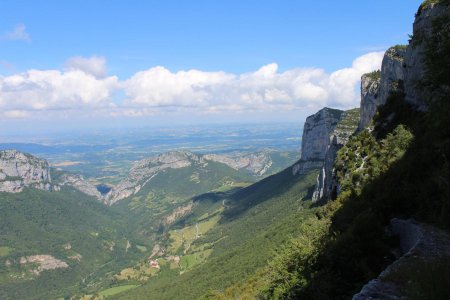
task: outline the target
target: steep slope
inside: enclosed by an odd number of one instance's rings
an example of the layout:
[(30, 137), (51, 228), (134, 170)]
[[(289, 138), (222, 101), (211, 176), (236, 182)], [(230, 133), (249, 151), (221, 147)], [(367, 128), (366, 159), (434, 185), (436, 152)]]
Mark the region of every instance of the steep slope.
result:
[(329, 139), (327, 144), (323, 166), (318, 176), (315, 190), (312, 199), (314, 201), (322, 200), (326, 201), (331, 198), (335, 198), (340, 189), (340, 185), (336, 177), (336, 171), (334, 167), (334, 163), (336, 159), (338, 151), (347, 143), (349, 138), (356, 130), (359, 119), (360, 109), (353, 109), (345, 111), (342, 113), (339, 121), (334, 129), (329, 134)]
[[(318, 233), (315, 237), (321, 243), (313, 244), (311, 249), (296, 242), (308, 236), (305, 232), (287, 244), (287, 251), (274, 260), (267, 272), (265, 287), (261, 288), (260, 298), (347, 299), (358, 293), (364, 284), (377, 277), (380, 272), (397, 259), (396, 253), (402, 253), (395, 234), (403, 234), (391, 228), (391, 234), (387, 234), (392, 218), (412, 218), (448, 230), (442, 233), (447, 238), (438, 238), (422, 249), (427, 249), (425, 253), (418, 252), (405, 263), (395, 263), (378, 277), (382, 281), (377, 287), (368, 285), (355, 299), (373, 297), (377, 298), (448, 299), (450, 293), (448, 243), (450, 183), (449, 153), (450, 137), (450, 80), (449, 66), (450, 60), (450, 1), (425, 1), (419, 9), (414, 25), (414, 34), (409, 46), (392, 48), (386, 53), (381, 72), (363, 76), (360, 132), (350, 137), (347, 143), (338, 151), (335, 163), (336, 174), (340, 189), (336, 199), (319, 209), (317, 221), (330, 220), (327, 231)], [(422, 226), (431, 232), (443, 232), (428, 225)]]
[[(313, 185), (317, 170), (312, 170), (309, 175), (292, 176), (292, 169), (289, 168), (282, 172), (267, 178), (256, 184), (243, 189), (233, 194), (207, 194), (195, 200), (197, 204), (194, 209), (175, 224), (171, 232), (172, 241), (165, 253), (159, 260), (163, 262), (166, 256), (177, 255), (180, 259), (180, 268), (170, 269), (164, 266), (161, 270), (162, 275), (151, 279), (143, 286), (117, 297), (121, 299), (174, 299), (183, 295), (183, 299), (197, 299), (209, 290), (221, 290), (234, 283), (252, 274), (259, 268), (263, 266), (274, 250), (286, 237), (297, 232), (299, 219), (306, 218), (310, 211), (301, 209), (303, 200), (308, 194)], [(189, 242), (178, 244), (173, 230), (184, 231), (184, 238), (188, 239), (188, 228), (195, 228), (196, 224), (200, 230), (200, 235)], [(213, 221), (215, 225), (206, 231), (202, 231), (202, 223)]]
[[(60, 191), (49, 192), (36, 189), (24, 188), (21, 193), (10, 193), (0, 192), (0, 244), (2, 249), (0, 259), (0, 299), (45, 299), (61, 297), (78, 293), (83, 289), (88, 289), (94, 276), (97, 280), (110, 270), (120, 269), (121, 263), (138, 258), (138, 250), (134, 247), (137, 243), (126, 227), (126, 216), (112, 212), (94, 198), (88, 196), (70, 187), (62, 187)], [(133, 245), (133, 249), (125, 250), (128, 241)]]
[(139, 253), (134, 235), (126, 226), (128, 216), (107, 209), (105, 205), (99, 202), (100, 194), (91, 184), (78, 175), (68, 174), (50, 169), (47, 161), (15, 150), (0, 151), (1, 190), (0, 195), (0, 299), (11, 299), (54, 298), (78, 293), (83, 289), (89, 289), (93, 278), (97, 276), (96, 283), (109, 271), (119, 269), (123, 262), (139, 258)]
[[(172, 299), (182, 294), (184, 299), (196, 299), (209, 291), (219, 292), (251, 276), (265, 265), (267, 260), (273, 256), (277, 247), (291, 235), (297, 235), (302, 229), (300, 220), (306, 220), (314, 215), (315, 208), (309, 208), (310, 202), (304, 201), (311, 198), (318, 170), (323, 164), (329, 135), (339, 123), (344, 112), (327, 108), (315, 115), (308, 118), (308, 125), (303, 134), (303, 147), (305, 155), (294, 165), (278, 173), (237, 191), (225, 190), (207, 193), (194, 198), (189, 206), (184, 207), (188, 210), (180, 212), (180, 217), (162, 231), (167, 233), (161, 236), (158, 249), (153, 252), (150, 258), (161, 263), (160, 275), (150, 278), (142, 287), (130, 291), (118, 298), (131, 299), (138, 298), (161, 299)], [(172, 262), (168, 268), (168, 260)], [(173, 263), (175, 258), (178, 263)]]
[(29, 154), (20, 152), (16, 150), (2, 150), (0, 153), (0, 192), (18, 193), (29, 187), (49, 191), (59, 191), (62, 186), (70, 186), (88, 195), (93, 196), (100, 200), (102, 199), (101, 194), (97, 191), (96, 187), (86, 180), (80, 175), (63, 173), (50, 168), (47, 161)]
[(301, 158), (299, 162), (293, 166), (293, 175), (303, 174), (312, 168), (318, 168), (322, 167), (325, 158), (330, 137), (331, 134), (339, 122), (343, 114), (343, 111), (329, 108), (323, 108), (315, 114), (307, 117), (303, 130), (302, 141)]
[[(144, 159), (135, 163), (131, 169), (128, 176), (112, 189), (105, 197), (105, 202), (110, 205), (129, 197), (137, 194), (146, 184), (151, 183), (154, 177), (167, 171), (190, 168), (192, 172), (192, 182), (197, 183), (202, 182), (197, 179), (198, 173), (194, 169), (207, 169), (209, 164), (217, 165), (222, 164), (222, 168), (226, 173), (231, 174), (240, 178), (245, 178), (249, 181), (254, 182), (257, 178), (281, 167), (286, 167), (286, 161), (288, 164), (290, 159), (289, 155), (282, 157), (275, 151), (266, 150), (252, 153), (239, 152), (235, 152), (220, 154), (197, 154), (187, 151), (172, 151)], [(203, 188), (200, 192), (207, 192)], [(229, 170), (231, 167), (235, 172)], [(211, 188), (216, 188), (219, 186), (215, 186)]]
[(0, 192), (9, 192), (13, 193), (20, 192), (26, 187), (32, 187), (44, 190), (52, 190), (50, 171), (47, 161), (13, 150), (4, 150), (0, 152)]
[[(158, 165), (150, 168), (143, 167), (140, 171), (146, 175), (135, 180), (124, 179), (131, 184), (138, 184), (139, 188), (127, 189), (133, 193), (129, 197), (119, 201), (111, 206), (112, 210), (131, 216), (132, 221), (128, 226), (136, 231), (142, 237), (154, 239), (161, 234), (165, 224), (164, 220), (173, 210), (191, 203), (191, 198), (198, 195), (217, 189), (226, 190), (235, 187), (240, 187), (248, 185), (253, 181), (252, 176), (234, 169), (224, 164), (211, 161), (207, 162), (198, 156), (189, 152), (177, 152), (183, 159), (172, 163), (172, 167), (183, 166), (178, 168), (168, 167), (169, 164)], [(113, 189), (111, 193), (115, 193), (118, 189)]]

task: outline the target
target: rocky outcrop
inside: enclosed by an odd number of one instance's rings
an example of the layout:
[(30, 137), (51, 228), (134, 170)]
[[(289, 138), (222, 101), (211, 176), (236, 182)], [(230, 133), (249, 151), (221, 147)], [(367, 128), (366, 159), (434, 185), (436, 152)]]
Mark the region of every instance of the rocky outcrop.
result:
[(135, 163), (131, 169), (128, 176), (117, 185), (111, 189), (105, 197), (105, 203), (111, 205), (136, 193), (161, 171), (168, 169), (177, 169), (187, 167), (193, 163), (204, 164), (203, 158), (190, 152), (184, 151), (172, 151), (156, 156), (141, 160)]
[(260, 176), (266, 173), (272, 164), (269, 151), (263, 151), (255, 153), (234, 152), (225, 154), (197, 154), (187, 151), (171, 151), (166, 153), (136, 162), (131, 169), (128, 176), (106, 194), (104, 202), (109, 205), (111, 205), (121, 200), (131, 196), (137, 193), (149, 182), (162, 171), (169, 169), (176, 169), (185, 168), (194, 165), (201, 167), (206, 167), (209, 162), (216, 162), (224, 164), (236, 170), (245, 170), (253, 175)]
[(184, 216), (190, 212), (194, 206), (194, 202), (190, 202), (186, 204), (178, 207), (172, 211), (172, 213), (165, 217), (162, 223), (162, 224), (166, 226), (171, 224), (175, 222), (178, 219)]
[(421, 262), (428, 262), (437, 259), (450, 259), (450, 236), (443, 231), (431, 226), (418, 223), (413, 220), (408, 220), (392, 219), (388, 230), (392, 234), (399, 237), (400, 243), (400, 258), (390, 265), (375, 279), (366, 284), (359, 293), (353, 296), (353, 300), (374, 299), (408, 299), (402, 293), (402, 287), (395, 283), (391, 280), (399, 273), (404, 277), (409, 271), (414, 269), (414, 266)]
[(432, 1), (422, 4), (417, 14), (413, 26), (413, 37), (406, 51), (405, 58), (405, 64), (404, 77), (405, 81), (404, 86), (405, 98), (408, 103), (421, 110), (427, 110), (427, 103), (432, 98), (432, 94), (430, 90), (422, 87), (418, 88), (418, 83), (420, 83), (426, 71), (426, 68), (424, 62), (425, 55), (424, 53), (427, 42), (431, 40), (433, 35), (433, 23), (439, 18), (445, 18), (450, 19), (450, 11), (449, 2), (443, 3), (444, 1), (433, 1), (438, 3), (431, 3)]
[(337, 152), (346, 144), (350, 136), (356, 131), (359, 119), (359, 109), (353, 109), (351, 110), (345, 111), (341, 114), (341, 118), (333, 130), (329, 135), (329, 141), (327, 147), (323, 165), (317, 179), (315, 190), (312, 199), (313, 201), (317, 201), (321, 199), (330, 199), (333, 193), (337, 193), (339, 190), (339, 184), (335, 174), (334, 165), (337, 156)]
[(336, 188), (338, 184), (333, 174), (334, 170), (334, 162), (336, 158), (337, 151), (347, 142), (349, 137), (354, 133), (357, 127), (359, 118), (359, 109), (355, 109), (344, 111), (328, 108), (324, 108), (315, 114), (307, 118), (304, 127), (302, 139), (302, 153), (300, 161), (292, 166), (292, 171), (293, 175), (304, 175), (314, 169), (320, 169), (313, 195), (313, 202), (323, 198), (328, 198)]
[(385, 104), (388, 98), (391, 93), (403, 93), (405, 96), (405, 101), (410, 104), (413, 108), (420, 110), (426, 110), (429, 102), (432, 97), (432, 93), (426, 88), (420, 87), (420, 83), (423, 78), (426, 71), (424, 60), (424, 52), (427, 41), (430, 40), (433, 34), (433, 22), (438, 18), (445, 17), (450, 19), (450, 10), (447, 4), (441, 4), (431, 3), (422, 6), (417, 15), (413, 27), (413, 37), (408, 46), (396, 46), (388, 49), (385, 54), (382, 63), (381, 71), (362, 75), (361, 81), (361, 106), (359, 130), (363, 129), (369, 125), (379, 106)]
[(4, 150), (0, 152), (0, 192), (5, 192), (14, 193), (21, 192), (25, 187), (29, 187), (49, 191), (59, 191), (62, 185), (70, 186), (88, 195), (96, 197), (98, 199), (103, 199), (97, 188), (88, 181), (84, 179), (82, 175), (67, 174), (63, 174), (54, 182), (52, 181), (50, 169), (48, 162), (44, 159), (38, 158), (29, 154), (23, 153), (16, 150)]
[(224, 154), (207, 154), (202, 157), (206, 160), (213, 161), (225, 164), (232, 168), (236, 170), (240, 170), (245, 169), (251, 174), (258, 176), (263, 176), (272, 165), (272, 161), (268, 152), (269, 151), (260, 151), (262, 152), (250, 153), (235, 152)]
[(361, 79), (361, 99), (360, 122), (358, 128), (360, 130), (364, 129), (371, 121), (377, 110), (378, 106), (385, 104), (390, 93), (398, 91), (403, 91), (404, 71), (404, 59), (406, 52), (406, 46), (396, 46), (388, 49), (383, 58), (381, 71), (376, 71), (368, 74), (364, 74)]
[(40, 275), (40, 273), (44, 271), (57, 269), (64, 268), (68, 268), (69, 266), (67, 263), (54, 257), (50, 255), (34, 255), (30, 256), (22, 257), (20, 259), (20, 264), (23, 265), (28, 264), (32, 264), (37, 265), (37, 267), (29, 271), (36, 275)]
[(323, 108), (315, 114), (307, 118), (304, 125), (302, 140), (301, 159), (304, 161), (312, 161), (317, 160), (322, 161), (324, 160), (329, 142), (329, 137), (342, 117), (343, 111), (329, 108)]
[(4, 150), (0, 152), (0, 192), (8, 192), (12, 193), (21, 192), (26, 187), (31, 187), (44, 190), (52, 190), (51, 180), (48, 162), (45, 160), (14, 150)]
[(329, 108), (323, 108), (315, 114), (308, 117), (305, 122), (302, 137), (302, 142), (301, 157), (300, 161), (292, 166), (292, 171), (293, 175), (303, 175), (314, 169), (318, 169), (322, 167), (326, 154), (329, 143), (330, 134), (331, 134), (342, 117), (343, 111)]
[(71, 174), (63, 174), (60, 179), (60, 184), (62, 185), (66, 185), (71, 186), (85, 194), (95, 197), (100, 200), (102, 199), (102, 195), (101, 194), (93, 184), (86, 180), (83, 176), (79, 175)]
[(379, 96), (380, 77), (381, 71), (376, 71), (374, 72), (362, 75), (361, 80), (361, 93), (360, 116), (360, 120), (358, 130), (364, 129), (371, 121), (376, 112), (378, 106), (380, 105)]

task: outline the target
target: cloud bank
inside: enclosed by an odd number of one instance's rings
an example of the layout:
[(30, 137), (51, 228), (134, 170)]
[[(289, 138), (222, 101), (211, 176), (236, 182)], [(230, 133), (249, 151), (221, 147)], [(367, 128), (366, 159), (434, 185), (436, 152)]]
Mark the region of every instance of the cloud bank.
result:
[(254, 72), (238, 74), (192, 70), (173, 72), (161, 66), (155, 67), (138, 72), (126, 80), (121, 81), (115, 76), (108, 76), (105, 57), (73, 57), (66, 62), (64, 70), (30, 70), (22, 73), (4, 77), (0, 76), (0, 109), (4, 118), (15, 118), (28, 117), (44, 113), (49, 114), (54, 113), (67, 115), (96, 114), (119, 116), (138, 116), (176, 111), (185, 111), (202, 114), (229, 112), (246, 112), (253, 111), (276, 112), (307, 108), (319, 108), (325, 106), (340, 108), (351, 108), (359, 105), (359, 82), (361, 75), (380, 68), (384, 52), (372, 52), (356, 58), (350, 67), (329, 73), (319, 68), (295, 68), (280, 72), (277, 63), (266, 64)]

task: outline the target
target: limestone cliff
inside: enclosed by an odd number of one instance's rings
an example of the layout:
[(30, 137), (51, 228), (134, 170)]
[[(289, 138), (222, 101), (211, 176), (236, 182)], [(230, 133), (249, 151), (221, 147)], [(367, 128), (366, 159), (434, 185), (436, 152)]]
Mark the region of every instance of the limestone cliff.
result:
[(128, 176), (117, 185), (111, 189), (105, 197), (105, 203), (111, 205), (136, 193), (154, 177), (161, 171), (168, 169), (177, 169), (187, 167), (194, 163), (205, 163), (202, 158), (190, 152), (184, 151), (172, 151), (156, 156), (141, 160), (135, 163), (131, 169)]
[(381, 71), (378, 71), (363, 75), (361, 79), (361, 101), (360, 122), (358, 128), (360, 130), (364, 129), (370, 123), (376, 112), (379, 106), (385, 104), (390, 92), (403, 91), (404, 72), (404, 59), (406, 52), (406, 47), (402, 46), (396, 46), (388, 49), (385, 54), (382, 63)]
[(14, 150), (4, 150), (0, 152), (0, 192), (18, 193), (22, 191), (25, 187), (29, 187), (49, 191), (59, 191), (62, 185), (70, 186), (88, 195), (96, 197), (98, 199), (102, 199), (101, 195), (98, 191), (95, 186), (90, 183), (81, 176), (72, 174), (63, 174), (54, 182), (51, 177), (51, 171), (48, 163), (45, 159), (41, 159), (31, 155)]
[(51, 190), (51, 180), (48, 162), (45, 160), (37, 158), (28, 154), (25, 154), (15, 150), (4, 150), (0, 152), (0, 192), (7, 192), (14, 193), (21, 192), (26, 187), (31, 187), (44, 190)]
[[(450, 0), (441, 1), (425, 1), (418, 10), (413, 26), (413, 36), (406, 50), (405, 58), (404, 81), (404, 91), (406, 101), (415, 107), (421, 110), (426, 110), (429, 102), (433, 99), (432, 90), (420, 86), (421, 81), (427, 71), (425, 66), (426, 48), (429, 42), (433, 39), (434, 33), (434, 27), (439, 21), (446, 20), (447, 23), (450, 18)], [(445, 44), (441, 44), (432, 55), (444, 56), (449, 54), (445, 50)], [(448, 66), (441, 66), (448, 69)], [(450, 87), (447, 86), (447, 93)]]
[(431, 39), (433, 34), (433, 22), (440, 18), (450, 18), (450, 10), (447, 4), (438, 5), (434, 3), (422, 5), (416, 16), (413, 27), (413, 36), (410, 42), (407, 46), (397, 46), (389, 48), (385, 54), (382, 63), (381, 71), (365, 74), (361, 77), (361, 101), (360, 122), (358, 128), (360, 131), (369, 125), (379, 106), (385, 104), (388, 98), (391, 93), (404, 93), (406, 102), (414, 108), (420, 110), (426, 110), (428, 106), (426, 99), (432, 99), (432, 94), (429, 89), (419, 87), (426, 70), (424, 63), (425, 55), (424, 51), (427, 41)]
[(313, 197), (313, 201), (330, 197), (333, 190), (336, 190), (338, 184), (333, 176), (334, 162), (337, 152), (347, 141), (350, 135), (355, 132), (359, 118), (359, 109), (355, 109), (344, 111), (328, 108), (324, 108), (315, 114), (307, 118), (305, 122), (302, 138), (302, 153), (300, 161), (292, 166), (292, 175), (305, 174), (313, 169), (320, 169)]
[(336, 125), (334, 129), (329, 135), (329, 141), (327, 147), (323, 165), (317, 179), (316, 187), (313, 196), (313, 201), (317, 201), (321, 199), (329, 199), (333, 197), (331, 196), (339, 191), (339, 184), (336, 178), (334, 167), (334, 162), (335, 162), (338, 150), (342, 148), (347, 142), (350, 136), (356, 131), (359, 118), (359, 109), (353, 109), (342, 112), (340, 121)]
[(100, 200), (102, 200), (102, 196), (101, 194), (94, 185), (87, 180), (82, 176), (77, 174), (63, 174), (60, 179), (60, 183), (58, 184), (71, 186), (80, 191), (88, 195), (95, 197)]
[(259, 176), (263, 176), (272, 165), (272, 161), (267, 150), (254, 153), (249, 153), (235, 152), (227, 154), (209, 154), (203, 155), (203, 159), (207, 160), (219, 162), (225, 164), (236, 170), (246, 169), (249, 173)]
[(136, 162), (131, 169), (128, 176), (113, 188), (105, 197), (104, 202), (109, 205), (113, 204), (137, 193), (159, 173), (168, 169), (180, 169), (195, 165), (199, 167), (205, 167), (211, 162), (215, 162), (223, 164), (236, 170), (243, 170), (254, 176), (263, 176), (272, 165), (272, 161), (270, 157), (270, 151), (263, 151), (252, 153), (235, 152), (223, 154), (197, 154), (187, 151), (171, 151), (157, 156), (144, 159)]
[(327, 150), (329, 143), (330, 134), (331, 134), (342, 117), (343, 111), (329, 108), (323, 108), (315, 114), (308, 117), (305, 122), (302, 137), (302, 141), (301, 158), (299, 162), (293, 165), (292, 170), (293, 175), (304, 174), (313, 169), (317, 169), (321, 168), (325, 159)]

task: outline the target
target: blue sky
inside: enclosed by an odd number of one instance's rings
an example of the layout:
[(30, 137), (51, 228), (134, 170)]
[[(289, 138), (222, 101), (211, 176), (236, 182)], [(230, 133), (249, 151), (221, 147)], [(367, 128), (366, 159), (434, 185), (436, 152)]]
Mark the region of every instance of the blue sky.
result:
[[(421, 1), (406, 0), (330, 1), (136, 1), (39, 1), (3, 0), (0, 12), (0, 108), (5, 114), (2, 122), (10, 124), (37, 119), (49, 122), (57, 116), (69, 123), (82, 115), (88, 124), (119, 122), (144, 124), (163, 121), (172, 118), (186, 122), (220, 120), (232, 122), (243, 118), (256, 121), (266, 118), (270, 120), (294, 120), (298, 115), (302, 117), (323, 105), (346, 108), (358, 105), (358, 77), (364, 72), (379, 65), (383, 51), (392, 45), (407, 43), (415, 13)], [(345, 84), (340, 93), (336, 85)], [(335, 71), (347, 70), (345, 76)], [(42, 73), (29, 73), (37, 69)]]

